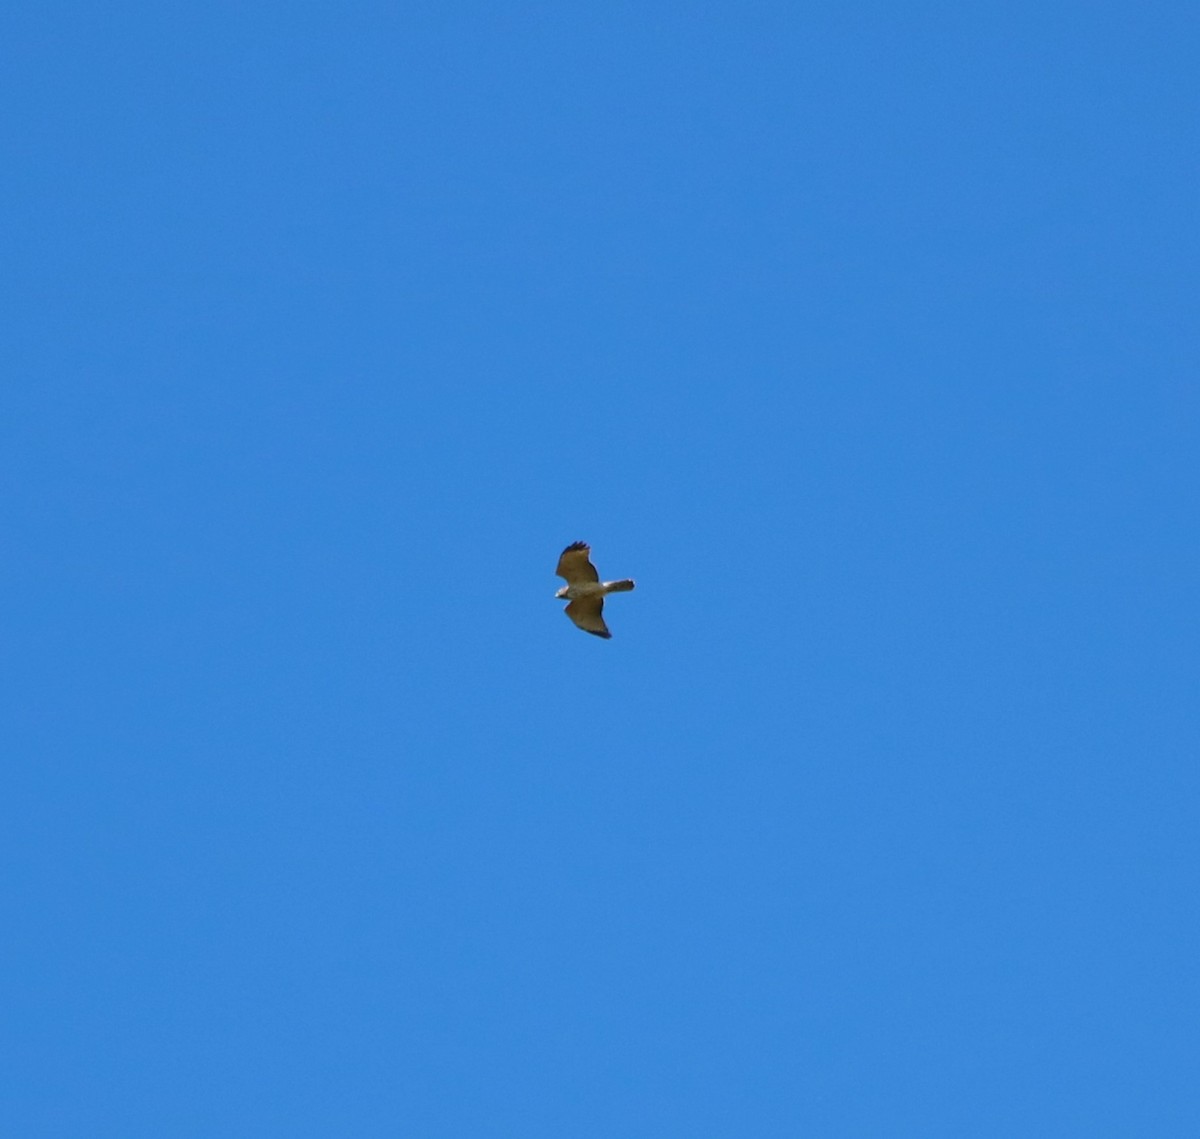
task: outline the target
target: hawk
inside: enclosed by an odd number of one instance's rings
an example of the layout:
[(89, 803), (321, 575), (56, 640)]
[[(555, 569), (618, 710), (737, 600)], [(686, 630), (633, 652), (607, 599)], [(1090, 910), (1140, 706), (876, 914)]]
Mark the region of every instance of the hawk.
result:
[(569, 545), (561, 554), (555, 573), (569, 583), (557, 591), (556, 598), (569, 600), (564, 613), (581, 629), (602, 638), (612, 638), (602, 615), (604, 598), (608, 593), (630, 591), (636, 587), (634, 581), (629, 579), (606, 582), (600, 581), (598, 573), (589, 560), (590, 547), (582, 541)]

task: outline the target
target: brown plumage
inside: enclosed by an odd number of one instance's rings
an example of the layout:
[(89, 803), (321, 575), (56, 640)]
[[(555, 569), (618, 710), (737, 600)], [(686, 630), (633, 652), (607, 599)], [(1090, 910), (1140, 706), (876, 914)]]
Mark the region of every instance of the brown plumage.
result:
[(568, 582), (567, 586), (557, 591), (555, 597), (570, 601), (564, 612), (580, 629), (603, 638), (612, 638), (602, 615), (605, 596), (610, 593), (634, 590), (635, 583), (629, 579), (607, 582), (602, 582), (597, 571), (589, 559), (590, 548), (585, 542), (575, 542), (567, 547), (560, 556), (556, 573)]

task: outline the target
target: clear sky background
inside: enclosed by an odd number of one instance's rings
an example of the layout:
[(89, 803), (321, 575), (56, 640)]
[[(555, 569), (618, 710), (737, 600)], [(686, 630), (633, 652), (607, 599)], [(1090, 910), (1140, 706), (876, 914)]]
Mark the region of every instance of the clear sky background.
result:
[[(15, 1136), (793, 1137), (1192, 1136), (1200, 1133), (1197, 691), (1197, 12), (1184, 3), (47, 3), (0, 15), (3, 725), (0, 1133)], [(553, 598), (558, 551), (586, 539), (603, 574), (639, 583), (609, 603), (611, 642), (576, 631)]]

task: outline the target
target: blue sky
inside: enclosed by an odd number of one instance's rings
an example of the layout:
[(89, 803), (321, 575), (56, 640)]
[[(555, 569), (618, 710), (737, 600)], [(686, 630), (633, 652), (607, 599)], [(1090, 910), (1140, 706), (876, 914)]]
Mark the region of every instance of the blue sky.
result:
[[(10, 6), (0, 20), (3, 532), (3, 1008), (4, 1134), (34, 1136), (1185, 1136), (1200, 1129), (1196, 556), (1197, 20), (1189, 4), (49, 4)], [(639, 582), (609, 604), (611, 642), (578, 633), (553, 598), (558, 551), (585, 538), (603, 574)]]

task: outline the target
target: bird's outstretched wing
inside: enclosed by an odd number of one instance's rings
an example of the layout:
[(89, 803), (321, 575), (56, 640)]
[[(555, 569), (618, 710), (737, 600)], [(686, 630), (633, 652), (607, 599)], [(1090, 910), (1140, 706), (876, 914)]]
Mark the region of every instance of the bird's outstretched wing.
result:
[(566, 606), (564, 612), (579, 628), (587, 632), (608, 639), (612, 637), (602, 616), (603, 598), (598, 596), (576, 599)]
[(557, 576), (564, 578), (570, 585), (579, 582), (599, 582), (598, 572), (589, 560), (590, 547), (585, 542), (575, 542), (567, 547), (561, 554), (556, 571)]

